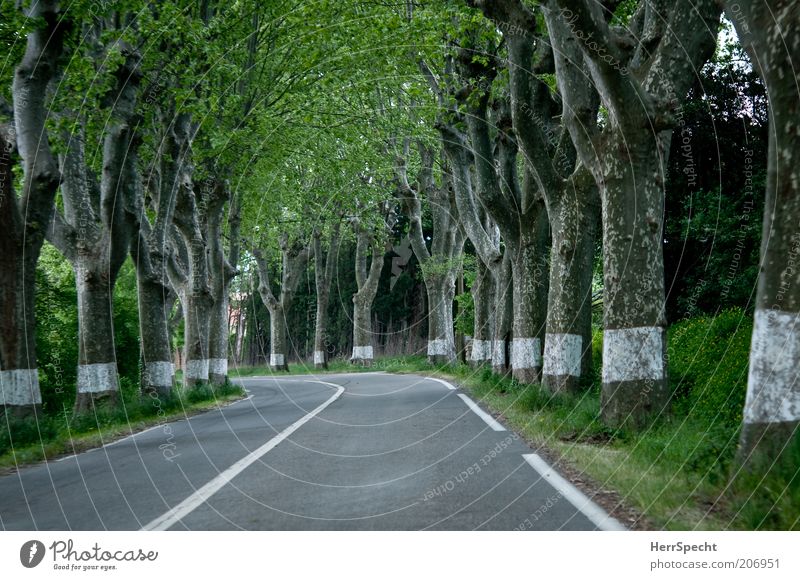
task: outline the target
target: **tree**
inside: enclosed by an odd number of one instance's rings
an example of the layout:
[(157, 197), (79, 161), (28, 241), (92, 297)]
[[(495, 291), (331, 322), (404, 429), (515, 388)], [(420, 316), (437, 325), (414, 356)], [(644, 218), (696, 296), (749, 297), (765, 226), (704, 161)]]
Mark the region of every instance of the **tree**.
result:
[(313, 233), (313, 248), (315, 268), (315, 279), (316, 301), (313, 363), (316, 369), (328, 369), (328, 341), (327, 330), (329, 297), (338, 255), (338, 250), (341, 237), (341, 221), (336, 221), (330, 228), (327, 238), (327, 252), (323, 248), (323, 227), (316, 227)]
[[(721, 11), (712, 0), (679, 1), (669, 5), (640, 1), (626, 29), (608, 24), (612, 14), (596, 2), (556, 0), (542, 7), (555, 53), (571, 54), (569, 43), (576, 39), (607, 114), (601, 134), (594, 137), (582, 130), (570, 133), (582, 164), (592, 173), (601, 193), (603, 224), (604, 285), (603, 381), (600, 413), (608, 425), (641, 426), (667, 410), (670, 396), (667, 378), (664, 301), (663, 234), (665, 159), (676, 118), (675, 113), (691, 84), (694, 75), (712, 54)], [(563, 88), (570, 80), (562, 76), (557, 81)]]
[(102, 172), (98, 181), (86, 156), (85, 147), (87, 119), (81, 114), (75, 120), (72, 132), (65, 135), (66, 151), (62, 158), (62, 174), (61, 195), (64, 211), (55, 210), (52, 227), (48, 231), (48, 239), (71, 264), (74, 270), (77, 290), (79, 327), (79, 354), (75, 408), (78, 413), (93, 409), (96, 402), (104, 401), (115, 405), (119, 388), (113, 325), (113, 295), (117, 277), (129, 251), (131, 236), (130, 220), (127, 211), (137, 185), (138, 173), (136, 169), (140, 139), (137, 133), (136, 102), (139, 80), (138, 55), (123, 42), (119, 42), (102, 55), (103, 62), (114, 62), (113, 53), (118, 52), (123, 61), (114, 73), (112, 87), (104, 99), (111, 104), (103, 137)]
[(279, 243), (281, 258), (281, 280), (278, 298), (274, 295), (270, 282), (269, 267), (263, 252), (257, 248), (252, 249), (257, 263), (260, 281), (258, 291), (263, 302), (270, 312), (270, 366), (273, 371), (288, 371), (288, 351), (286, 325), (286, 314), (291, 306), (294, 296), (307, 264), (310, 249), (308, 245), (299, 239), (290, 240), (288, 233), (281, 233)]
[[(48, 117), (47, 98), (50, 82), (59, 75), (64, 36), (69, 23), (64, 19), (57, 0), (41, 0), (32, 4), (26, 15), (36, 25), (27, 34), (25, 53), (15, 71), (12, 88), (14, 131), (6, 124), (2, 124), (2, 143), (0, 173), (2, 184), (0, 191), (0, 216), (4, 225), (0, 230), (0, 330), (0, 406), (15, 414), (35, 413), (35, 407), (41, 404), (36, 353), (35, 296), (36, 266), (46, 232), (51, 222), (52, 210), (59, 179), (57, 162), (52, 152), (46, 122)], [(19, 197), (14, 193), (12, 165), (14, 142), (22, 162), (23, 188)], [(11, 113), (3, 101), (3, 115)]]
[[(405, 140), (403, 153), (397, 160), (398, 193), (409, 220), (409, 234), (412, 248), (420, 265), (427, 293), (428, 303), (428, 335), (427, 356), (431, 364), (452, 363), (456, 361), (455, 337), (453, 331), (453, 306), (456, 278), (460, 270), (465, 236), (458, 219), (457, 210), (452, 188), (446, 170), (442, 172), (441, 185), (437, 186), (433, 176), (434, 150), (429, 146), (419, 141), (420, 169), (413, 187), (409, 182), (406, 159), (409, 154), (409, 142)], [(431, 216), (432, 225), (430, 250), (426, 243), (422, 223), (422, 199), (427, 200), (427, 209)]]
[(776, 462), (796, 473), (796, 458), (786, 451), (800, 424), (800, 266), (800, 237), (797, 226), (800, 216), (800, 124), (797, 113), (797, 88), (794, 68), (800, 57), (800, 31), (796, 28), (800, 15), (800, 5), (778, 0), (765, 0), (756, 2), (725, 3), (728, 16), (733, 22), (743, 46), (750, 55), (752, 63), (764, 81), (769, 97), (769, 141), (766, 194), (761, 251), (761, 271), (759, 276), (750, 357), (750, 366), (739, 454), (740, 463), (762, 470)]
[[(597, 98), (583, 67), (573, 65), (564, 53), (553, 54), (551, 46), (540, 33), (535, 14), (518, 0), (507, 0), (499, 2), (473, 2), (491, 19), (500, 24), (507, 46), (511, 111), (514, 133), (525, 157), (528, 169), (545, 202), (552, 236), (550, 255), (550, 273), (542, 384), (551, 391), (575, 390), (582, 379), (591, 376), (591, 283), (595, 245), (596, 223), (599, 219), (599, 200), (596, 187), (583, 167), (575, 169), (575, 152), (566, 129), (596, 134)], [(560, 111), (544, 78), (559, 72)], [(573, 52), (572, 57), (579, 65), (583, 60)], [(553, 120), (558, 117), (562, 120), (560, 124)]]
[(356, 238), (355, 273), (358, 290), (352, 297), (354, 307), (353, 320), (353, 349), (350, 361), (355, 364), (370, 365), (374, 357), (372, 322), (372, 305), (377, 291), (384, 260), (383, 242), (386, 235), (394, 226), (395, 214), (391, 202), (380, 202), (379, 220), (368, 220), (364, 214), (351, 217), (351, 224)]

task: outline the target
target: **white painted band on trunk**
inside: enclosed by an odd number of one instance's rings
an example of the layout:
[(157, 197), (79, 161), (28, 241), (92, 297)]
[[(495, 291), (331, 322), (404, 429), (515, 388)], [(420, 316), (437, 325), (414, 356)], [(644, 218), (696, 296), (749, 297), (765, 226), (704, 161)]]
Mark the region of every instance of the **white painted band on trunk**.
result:
[(480, 362), (490, 360), (492, 356), (492, 349), (491, 340), (473, 339), (472, 342), (470, 359), (476, 362)]
[(357, 360), (369, 360), (373, 359), (373, 348), (370, 344), (370, 346), (354, 346), (351, 358)]
[(116, 363), (94, 363), (96, 364), (78, 365), (77, 382), (77, 393), (94, 393), (118, 390), (118, 376)]
[(448, 356), (452, 352), (454, 352), (454, 348), (447, 339), (436, 339), (432, 340), (428, 340), (427, 347), (427, 356)]
[(562, 376), (566, 375), (579, 377), (581, 372), (582, 344), (582, 336), (573, 334), (561, 333), (547, 333), (545, 337), (543, 375)]
[(280, 353), (270, 353), (270, 367), (283, 367), (285, 364), (285, 355)]
[(505, 341), (499, 340), (494, 340), (492, 344), (492, 361), (493, 365), (497, 366), (501, 366), (505, 365), (506, 353), (506, 345)]
[(228, 358), (214, 358), (209, 360), (209, 375), (227, 376), (228, 372)]
[(745, 423), (762, 423), (791, 422), (800, 420), (800, 313), (758, 309), (755, 313), (749, 367), (748, 385), (743, 417)]
[(664, 354), (663, 341), (664, 329), (660, 327), (635, 327), (637, 328), (609, 329), (603, 333), (602, 382), (606, 383), (639, 380), (660, 380), (664, 378)]
[(208, 380), (209, 372), (209, 359), (197, 359), (187, 361), (185, 372), (185, 378), (191, 380)]
[(0, 405), (7, 405), (24, 406), (42, 403), (39, 381), (38, 369), (15, 369), (0, 371)]
[(313, 361), (315, 365), (320, 364), (324, 364), (325, 362), (325, 352), (323, 351), (314, 351), (313, 360)]
[(511, 367), (514, 369), (522, 369), (541, 368), (542, 364), (541, 345), (541, 340), (538, 338), (513, 338), (511, 346)]
[(174, 373), (174, 363), (165, 361), (154, 361), (145, 363), (145, 376), (144, 378), (145, 386), (165, 388), (172, 388)]

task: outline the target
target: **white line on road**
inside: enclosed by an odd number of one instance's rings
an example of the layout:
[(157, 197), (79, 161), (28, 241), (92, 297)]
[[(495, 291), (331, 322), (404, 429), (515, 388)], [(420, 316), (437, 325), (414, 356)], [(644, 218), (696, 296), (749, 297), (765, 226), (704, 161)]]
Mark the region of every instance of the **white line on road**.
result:
[(329, 385), (338, 389), (334, 395), (318, 407), (301, 418), (257, 449), (238, 461), (200, 488), (179, 504), (143, 527), (143, 531), (156, 531), (167, 530), (206, 501), (241, 472), (286, 439), (295, 431), (339, 398), (345, 389), (338, 385), (321, 381), (304, 381)]
[(448, 382), (441, 379), (431, 377), (427, 377), (428, 380), (434, 381), (438, 382), (442, 384), (446, 387), (451, 390), (456, 390), (456, 387), (451, 384)]
[(602, 531), (623, 531), (627, 530), (620, 522), (612, 517), (577, 488), (561, 476), (536, 453), (523, 455), (524, 459), (549, 483), (575, 507)]
[(489, 427), (495, 431), (506, 431), (505, 427), (484, 411), (473, 401), (467, 396), (462, 394), (457, 395), (468, 405), (470, 409), (482, 419)]

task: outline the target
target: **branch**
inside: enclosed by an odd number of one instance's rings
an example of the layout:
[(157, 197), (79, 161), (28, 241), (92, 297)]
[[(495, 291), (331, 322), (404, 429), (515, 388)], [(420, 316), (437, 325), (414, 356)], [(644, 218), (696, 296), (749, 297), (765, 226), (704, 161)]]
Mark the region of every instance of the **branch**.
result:
[(278, 306), (278, 302), (271, 289), (270, 283), (268, 266), (262, 252), (259, 248), (252, 248), (251, 252), (255, 259), (259, 275), (259, 282), (258, 291), (263, 302), (271, 312)]
[(76, 232), (74, 228), (66, 222), (56, 207), (53, 211), (53, 215), (51, 224), (47, 231), (46, 238), (71, 264), (77, 256), (76, 249)]
[[(398, 156), (396, 164), (396, 173), (398, 177), (398, 194), (408, 215), (409, 221), (409, 234), (411, 241), (413, 250), (421, 264), (425, 263), (431, 258), (425, 242), (422, 228), (421, 217), (422, 212), (421, 203), (416, 191), (412, 188), (408, 181), (406, 160), (404, 156)], [(407, 140), (404, 150), (408, 151)], [(423, 145), (419, 144), (421, 154)]]
[(638, 81), (628, 73), (626, 56), (619, 47), (620, 42), (606, 22), (604, 10), (595, 0), (551, 0), (543, 9), (547, 18), (560, 18), (563, 24), (577, 40), (597, 86), (609, 111), (614, 117), (619, 125), (638, 122), (643, 114), (648, 116), (650, 99), (644, 93)]
[[(597, 116), (599, 105), (599, 97), (584, 66), (584, 56), (575, 37), (555, 10), (545, 9), (544, 14), (555, 56), (555, 69), (562, 100), (562, 121), (567, 129), (582, 163), (587, 167), (596, 167), (596, 148), (595, 139), (599, 131), (597, 125)], [(561, 171), (562, 175), (570, 172)]]

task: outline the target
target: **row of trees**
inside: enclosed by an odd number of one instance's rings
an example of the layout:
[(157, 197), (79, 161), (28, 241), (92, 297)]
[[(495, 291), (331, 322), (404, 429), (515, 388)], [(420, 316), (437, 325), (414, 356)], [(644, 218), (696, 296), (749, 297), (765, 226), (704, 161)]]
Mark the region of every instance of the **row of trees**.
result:
[[(76, 409), (85, 410), (117, 393), (112, 297), (116, 277), (128, 257), (136, 265), (144, 391), (165, 395), (174, 385), (169, 321), (178, 311), (184, 326), (184, 379), (188, 387), (227, 380), (229, 293), (240, 271), (258, 275), (258, 292), (270, 315), (270, 366), (285, 370), (290, 352), (285, 319), (299, 284), (313, 262), (316, 302), (314, 364), (324, 368), (329, 350), (326, 322), (338, 253), (345, 239), (354, 246), (353, 361), (364, 364), (374, 359), (371, 314), (386, 253), (398, 228), (407, 233), (425, 284), (428, 310), (428, 358), (436, 363), (456, 360), (452, 304), (466, 254), (478, 257), (470, 292), (475, 311), (470, 360), (555, 392), (581, 390), (592, 377), (592, 279), (598, 245), (602, 248), (603, 294), (602, 420), (611, 426), (641, 427), (669, 410), (664, 252), (665, 189), (676, 141), (688, 143), (683, 105), (716, 48), (722, 7), (712, 0), (674, 2), (549, 0), (534, 6), (521, 0), (328, 4), (281, 7), (245, 1), (229, 6), (212, 2), (131, 3), (123, 8), (94, 2), (63, 11), (54, 0), (36, 0), (24, 13), (4, 4), (3, 41), (16, 65), (3, 101), (2, 215), (0, 360), (5, 408), (24, 413), (40, 402), (33, 313), (36, 261), (46, 239), (74, 268), (78, 301), (79, 349)], [(797, 9), (778, 2), (731, 2), (727, 14), (769, 94), (770, 129), (761, 264), (741, 457), (783, 449), (800, 420), (797, 395), (800, 276), (797, 267), (797, 136), (791, 68)]]

